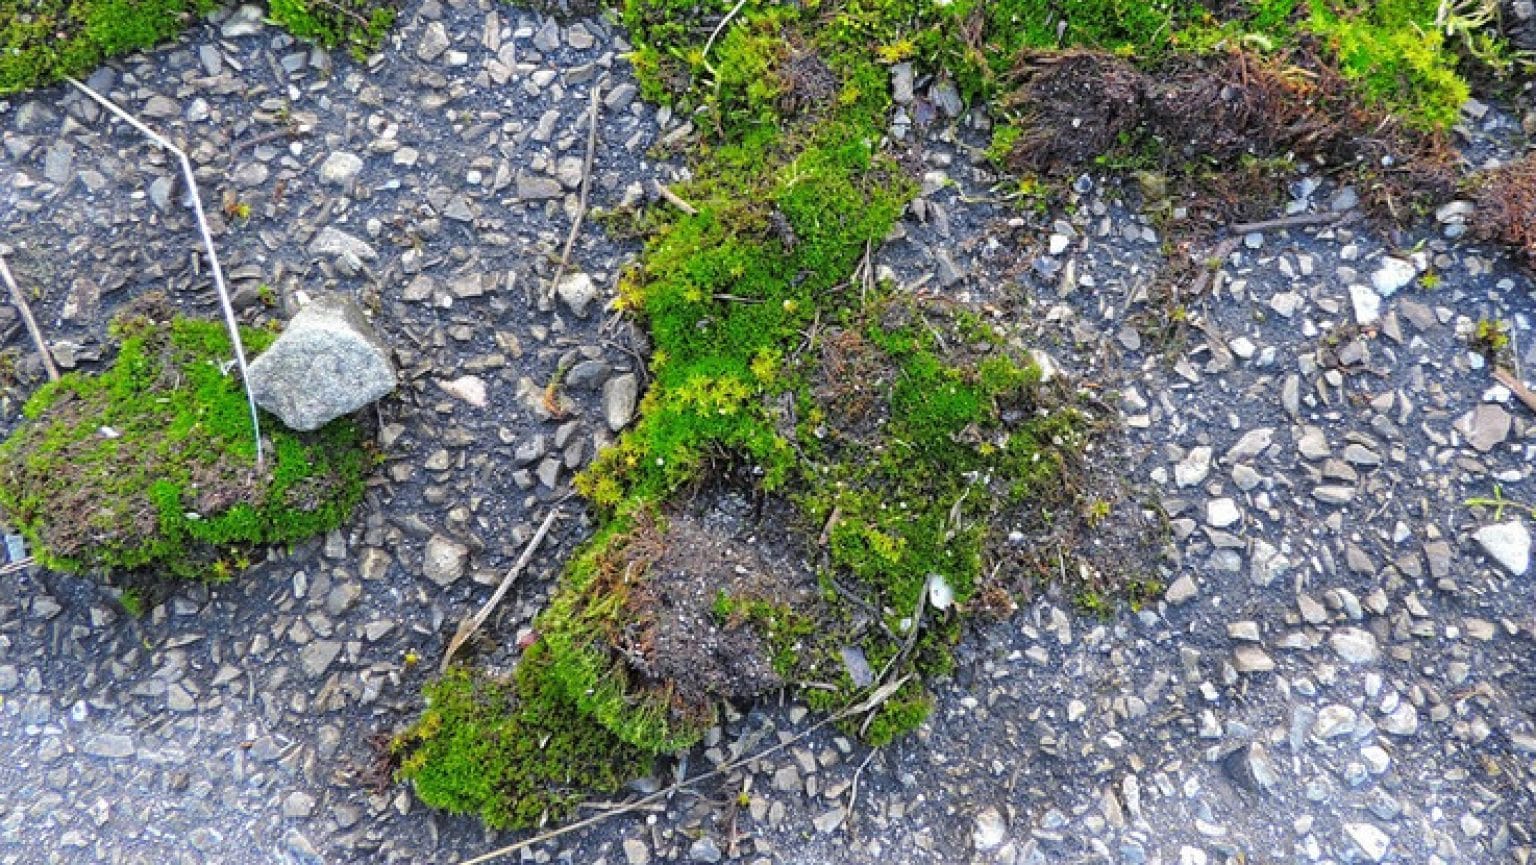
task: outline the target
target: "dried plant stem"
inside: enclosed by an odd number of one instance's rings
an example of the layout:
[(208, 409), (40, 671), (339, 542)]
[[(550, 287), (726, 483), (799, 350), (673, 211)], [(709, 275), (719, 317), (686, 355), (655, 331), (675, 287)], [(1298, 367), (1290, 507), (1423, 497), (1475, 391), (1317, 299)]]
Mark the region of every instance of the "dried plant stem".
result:
[(35, 346), (50, 381), (58, 381), (60, 375), (39, 327), (23, 294), (16, 282), (3, 255), (0, 255), (0, 276), (5, 282), (14, 305), (21, 316)]
[(1233, 224), (1228, 227), (1229, 231), (1235, 234), (1244, 234), (1289, 228), (1325, 225), (1342, 220), (1349, 216), (1348, 212), (1330, 212), (1326, 213), (1316, 213), (1302, 214), (1255, 222)]
[(594, 84), (591, 93), (588, 120), (588, 137), (581, 178), (578, 209), (566, 239), (561, 257), (550, 285), (551, 294), (555, 291), (569, 264), (574, 245), (587, 212), (591, 173), (597, 141), (597, 127), (600, 104), (600, 95), (606, 80), (606, 76)]
[(75, 78), (68, 78), (69, 83), (160, 146), (178, 158), (191, 198), (196, 221), (204, 244), (244, 389), (246, 393), (252, 422), (257, 469), (265, 465), (257, 406), (249, 382), (245, 352), (230, 298), (209, 227), (190, 160), (184, 151), (154, 131), (110, 100)]
[(503, 598), (517, 577), (529, 565), (533, 556), (561, 512), (557, 507), (548, 514), (514, 565), (507, 573), (493, 594), (474, 616), (464, 620), (449, 643), (440, 666), (441, 671), (446, 672), (454, 653), (478, 630)]

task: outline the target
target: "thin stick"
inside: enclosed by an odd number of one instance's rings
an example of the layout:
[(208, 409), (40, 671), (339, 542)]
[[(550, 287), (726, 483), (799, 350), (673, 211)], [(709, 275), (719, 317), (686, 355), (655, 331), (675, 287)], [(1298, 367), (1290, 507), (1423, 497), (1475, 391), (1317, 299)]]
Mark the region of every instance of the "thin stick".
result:
[(589, 125), (587, 145), (581, 177), (578, 211), (569, 231), (560, 260), (550, 285), (551, 293), (556, 289), (568, 266), (575, 242), (585, 217), (587, 210), (591, 171), (595, 155), (597, 140), (597, 126), (601, 91), (607, 80), (606, 76), (594, 84), (591, 93), (588, 121)]
[(856, 806), (861, 775), (875, 756), (879, 753), (879, 748), (872, 748), (857, 768), (852, 779), (850, 795), (848, 808), (841, 823), (846, 827), (851, 820)]
[(506, 594), (515, 580), (529, 564), (535, 552), (547, 534), (552, 525), (562, 512), (556, 507), (546, 517), (514, 565), (506, 574), (493, 594), (474, 616), (464, 620), (449, 643), (440, 666), (441, 671), (446, 672), (453, 655), (482, 625)]
[(643, 808), (711, 778), (725, 774), (751, 762), (763, 759), (791, 747), (826, 726), (851, 716), (871, 711), (884, 703), (910, 679), (910, 674), (878, 688), (865, 700), (821, 720), (791, 738), (753, 753), (722, 764), (713, 770), (676, 783), (626, 805), (500, 848), (474, 858), (461, 861), (458, 865), (481, 865), (541, 843)]
[(22, 318), (34, 344), (50, 381), (58, 381), (60, 374), (52, 358), (41, 331), (23, 294), (16, 283), (3, 255), (0, 255), (0, 276), (5, 282), (10, 294), (12, 301)]
[(662, 198), (688, 215), (697, 215), (699, 210), (688, 202), (680, 197), (667, 186), (659, 181), (654, 181), (657, 192)]
[(195, 216), (214, 278), (215, 284), (249, 406), (255, 444), (256, 463), (258, 470), (264, 466), (264, 459), (257, 405), (250, 385), (244, 348), (228, 291), (207, 221), (190, 160), (184, 151), (151, 129), (113, 102), (78, 80), (67, 78), (70, 83), (89, 97), (178, 158), (190, 193)]
[(1303, 214), (1255, 222), (1233, 224), (1228, 227), (1229, 231), (1236, 234), (1245, 234), (1253, 232), (1261, 232), (1286, 228), (1325, 225), (1345, 218), (1349, 212), (1339, 213), (1325, 213)]
[(1502, 368), (1495, 368), (1493, 372), (1494, 377), (1505, 386), (1525, 405), (1534, 412), (1536, 412), (1536, 394), (1511, 372)]
[(714, 43), (724, 29), (743, 7), (747, 0), (739, 0), (718, 24), (708, 39), (701, 55), (701, 60), (706, 59)]

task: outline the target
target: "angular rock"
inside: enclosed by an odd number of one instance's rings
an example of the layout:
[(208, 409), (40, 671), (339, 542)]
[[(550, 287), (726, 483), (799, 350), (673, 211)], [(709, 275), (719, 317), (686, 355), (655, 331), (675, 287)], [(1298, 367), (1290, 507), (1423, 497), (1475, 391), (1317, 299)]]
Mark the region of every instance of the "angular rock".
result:
[(358, 238), (332, 227), (327, 226), (321, 230), (311, 242), (308, 249), (311, 254), (339, 257), (348, 256), (361, 261), (370, 261), (378, 259), (378, 253), (372, 246)]
[(358, 410), (390, 393), (396, 387), (396, 375), (388, 347), (379, 339), (355, 302), (338, 295), (328, 295), (318, 298), (294, 316), (277, 340), (250, 365), (250, 384), (258, 404), (294, 430), (315, 430), (332, 420)]
[(468, 547), (441, 535), (435, 534), (427, 542), (423, 558), (423, 574), (439, 586), (449, 586), (463, 575), (470, 551)]
[(119, 734), (102, 734), (86, 740), (80, 747), (88, 755), (112, 759), (119, 759), (133, 756), (135, 752), (135, 746), (130, 736)]
[(1384, 257), (1376, 271), (1372, 273), (1371, 279), (1372, 287), (1383, 297), (1388, 297), (1409, 284), (1417, 274), (1415, 266), (1409, 261), (1392, 257)]
[(638, 395), (638, 381), (634, 373), (624, 373), (605, 382), (602, 388), (602, 407), (604, 418), (611, 431), (617, 432), (624, 428), (633, 418)]
[(1342, 659), (1353, 664), (1366, 664), (1375, 662), (1379, 657), (1379, 650), (1376, 637), (1368, 631), (1351, 627), (1338, 629), (1329, 638), (1329, 644)]
[(346, 152), (338, 151), (330, 154), (321, 165), (319, 171), (323, 182), (344, 186), (354, 180), (363, 168), (363, 161), (360, 157)]
[(1512, 424), (1512, 417), (1506, 410), (1497, 405), (1484, 403), (1480, 405), (1460, 418), (1456, 424), (1456, 428), (1473, 448), (1481, 453), (1487, 453), (1507, 438)]
[(1524, 575), (1529, 568), (1532, 539), (1529, 531), (1520, 520), (1511, 520), (1507, 522), (1485, 526), (1477, 530), (1473, 535), (1486, 553), (1508, 571), (1517, 576)]
[(1344, 830), (1359, 851), (1371, 862), (1381, 862), (1385, 856), (1391, 843), (1391, 837), (1371, 823), (1345, 823)]
[(973, 846), (978, 851), (986, 851), (997, 847), (1005, 840), (1007, 833), (1006, 821), (996, 807), (987, 807), (977, 814), (974, 821), (973, 836)]
[(590, 305), (597, 297), (597, 288), (590, 277), (582, 273), (563, 275), (556, 287), (556, 292), (559, 297), (571, 310), (577, 316), (584, 317)]

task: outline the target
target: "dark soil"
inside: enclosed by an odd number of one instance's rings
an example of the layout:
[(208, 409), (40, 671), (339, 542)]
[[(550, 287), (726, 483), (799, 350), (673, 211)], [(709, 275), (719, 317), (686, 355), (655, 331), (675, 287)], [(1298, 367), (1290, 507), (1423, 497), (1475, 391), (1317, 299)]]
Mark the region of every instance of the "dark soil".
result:
[(722, 597), (738, 608), (754, 600), (800, 611), (815, 602), (815, 580), (792, 538), (777, 537), (793, 515), (784, 503), (767, 503), (755, 511), (745, 499), (724, 491), (711, 491), (685, 504), (666, 517), (664, 530), (653, 526), (636, 528), (637, 536), (653, 531), (655, 544), (644, 546), (660, 552), (650, 563), (645, 578), (631, 594), (630, 605), (638, 614), (625, 654), (634, 670), (673, 689), (674, 696), (691, 706), (707, 706), (720, 699), (754, 697), (784, 685), (771, 663), (772, 649), (754, 621), (740, 615), (719, 616), (716, 606)]

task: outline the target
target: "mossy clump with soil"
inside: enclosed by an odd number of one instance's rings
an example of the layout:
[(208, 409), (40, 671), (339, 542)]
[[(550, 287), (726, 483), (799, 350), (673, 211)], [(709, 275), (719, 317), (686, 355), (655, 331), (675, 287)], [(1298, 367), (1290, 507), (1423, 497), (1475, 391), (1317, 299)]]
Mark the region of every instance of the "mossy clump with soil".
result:
[[(158, 323), (145, 316), (120, 317), (112, 328), (121, 345), (114, 363), (98, 376), (74, 371), (42, 387), (24, 406), (25, 421), (0, 447), (0, 510), (8, 523), (24, 535), (35, 558), (49, 568), (66, 571), (152, 571), (183, 578), (221, 581), (243, 568), (251, 545), (297, 541), (338, 527), (360, 500), (370, 459), (362, 433), (352, 421), (342, 418), (313, 433), (295, 433), (265, 416), (266, 460), (258, 470), (248, 402), (232, 365), (229, 338), (222, 323), (184, 318)], [(248, 351), (259, 352), (274, 339), (270, 332), (246, 329), (241, 336)]]
[[(174, 38), (196, 19), (218, 7), (216, 0), (0, 0), (0, 96), (48, 84), (70, 76), (83, 77), (110, 58), (159, 45)], [(298, 36), (332, 48), (343, 47), (360, 57), (377, 48), (394, 21), (399, 0), (271, 0), (268, 15)]]
[[(717, 704), (780, 683), (866, 741), (881, 745), (921, 724), (933, 704), (928, 683), (948, 673), (966, 615), (1011, 609), (1010, 587), (1063, 579), (1102, 612), (1119, 596), (1136, 606), (1158, 591), (1156, 510), (1134, 501), (1103, 455), (1113, 413), (1029, 346), (1027, 329), (939, 295), (915, 292), (875, 279), (873, 255), (917, 190), (888, 137), (892, 65), (906, 61), (1003, 118), (988, 156), (1043, 189), (1095, 164), (1178, 171), (1217, 184), (1226, 161), (1259, 178), (1295, 153), (1352, 161), (1365, 178), (1397, 156), (1432, 164), (1424, 177), (1440, 177), (1443, 135), (1465, 96), (1464, 69), (1496, 59), (1498, 41), (1465, 20), (1446, 21), (1436, 2), (1345, 3), (1327, 0), (1144, 4), (1113, 0), (916, 0), (752, 5), (720, 0), (626, 0), (621, 8), (643, 94), (693, 118), (690, 178), (672, 189), (687, 207), (661, 205), (634, 222), (648, 232), (642, 260), (621, 279), (619, 305), (647, 326), (653, 347), (638, 421), (576, 481), (599, 515), (600, 530), (565, 569), (513, 680), (497, 681), (460, 671), (427, 688), (427, 714), (394, 742), (401, 772), (428, 805), (488, 815), (495, 826), (527, 826), (568, 813), (572, 787), (611, 793), (623, 776), (578, 757), (559, 770), (520, 743), (541, 735), (538, 718), (561, 717), (564, 750), (583, 755), (617, 742), (630, 768), (696, 742), (717, 719)], [(687, 567), (665, 551), (700, 544), (693, 513), (723, 483), (762, 503), (789, 531), (772, 543), (808, 565), (811, 591), (786, 600), (724, 576), (754, 569)], [(668, 663), (667, 617), (683, 616), (715, 645), (738, 646), (747, 663), (734, 691), (718, 675), (729, 665)], [(472, 681), (495, 698), (463, 702)], [(718, 573), (712, 586), (687, 575)]]

